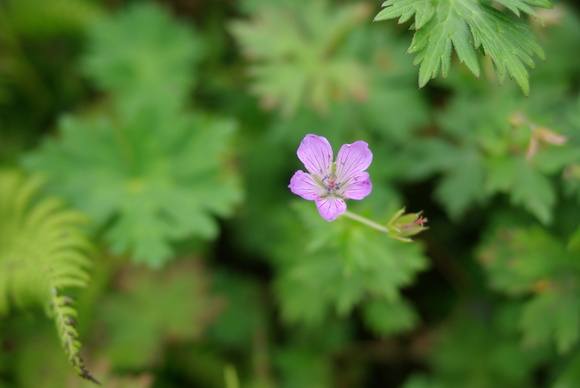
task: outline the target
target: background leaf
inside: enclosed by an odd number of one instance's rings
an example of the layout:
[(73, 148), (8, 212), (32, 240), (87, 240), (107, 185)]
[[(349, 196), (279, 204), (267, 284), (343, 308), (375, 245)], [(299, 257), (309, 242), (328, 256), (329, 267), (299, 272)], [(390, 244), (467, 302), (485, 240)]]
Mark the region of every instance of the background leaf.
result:
[(10, 170), (0, 170), (0, 240), (0, 313), (6, 315), (11, 305), (21, 308), (40, 305), (46, 309), (54, 320), (63, 347), (73, 368), (81, 377), (96, 382), (85, 366), (80, 354), (80, 344), (76, 327), (76, 311), (72, 306), (72, 298), (63, 295), (64, 290), (70, 287), (86, 287), (89, 276), (86, 271), (90, 264), (87, 254), (91, 249), (91, 245), (80, 228), (84, 220), (81, 214), (65, 208), (57, 198), (44, 198), (38, 201), (38, 192), (42, 182), (37, 177), (27, 178), (21, 173)]

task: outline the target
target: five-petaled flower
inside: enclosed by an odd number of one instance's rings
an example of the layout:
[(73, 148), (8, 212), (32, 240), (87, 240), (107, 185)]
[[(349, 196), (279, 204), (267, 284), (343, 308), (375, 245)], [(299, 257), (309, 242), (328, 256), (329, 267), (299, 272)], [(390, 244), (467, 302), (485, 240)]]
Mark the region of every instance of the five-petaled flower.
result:
[(344, 199), (350, 199), (361, 200), (371, 192), (372, 186), (369, 175), (365, 170), (369, 167), (373, 157), (367, 143), (363, 141), (343, 145), (338, 153), (336, 162), (333, 162), (333, 153), (331, 145), (325, 137), (309, 134), (302, 141), (296, 153), (310, 174), (304, 172), (300, 170), (294, 174), (288, 186), (293, 193), (307, 200), (314, 200), (321, 216), (328, 221), (332, 221), (340, 214), (346, 212), (346, 204)]

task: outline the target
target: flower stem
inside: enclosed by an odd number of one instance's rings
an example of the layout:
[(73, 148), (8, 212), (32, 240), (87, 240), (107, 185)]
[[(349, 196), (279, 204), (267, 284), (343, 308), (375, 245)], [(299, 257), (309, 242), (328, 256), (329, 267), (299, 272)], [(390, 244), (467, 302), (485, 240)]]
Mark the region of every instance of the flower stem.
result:
[(389, 233), (389, 229), (373, 221), (351, 212), (347, 211), (345, 211), (342, 215), (350, 218), (378, 230), (382, 232)]

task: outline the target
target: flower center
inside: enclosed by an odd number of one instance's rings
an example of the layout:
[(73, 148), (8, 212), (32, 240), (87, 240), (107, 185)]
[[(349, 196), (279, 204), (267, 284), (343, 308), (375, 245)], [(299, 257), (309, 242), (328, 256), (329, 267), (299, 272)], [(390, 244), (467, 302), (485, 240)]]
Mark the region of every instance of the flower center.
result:
[(322, 179), (322, 181), (323, 187), (326, 189), (329, 195), (336, 191), (340, 190), (340, 187), (341, 183), (336, 181), (337, 178), (335, 174), (331, 174), (326, 176)]

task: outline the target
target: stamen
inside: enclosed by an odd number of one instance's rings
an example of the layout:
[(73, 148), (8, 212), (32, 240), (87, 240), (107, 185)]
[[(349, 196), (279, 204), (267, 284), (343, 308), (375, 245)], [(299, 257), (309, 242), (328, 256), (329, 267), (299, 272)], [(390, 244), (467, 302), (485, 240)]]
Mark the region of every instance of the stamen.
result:
[[(326, 176), (322, 179), (323, 187), (328, 191), (326, 192), (330, 195), (332, 191), (335, 191), (340, 190), (340, 182), (336, 182), (336, 176), (335, 174), (331, 174)], [(324, 183), (326, 182), (327, 184)]]

